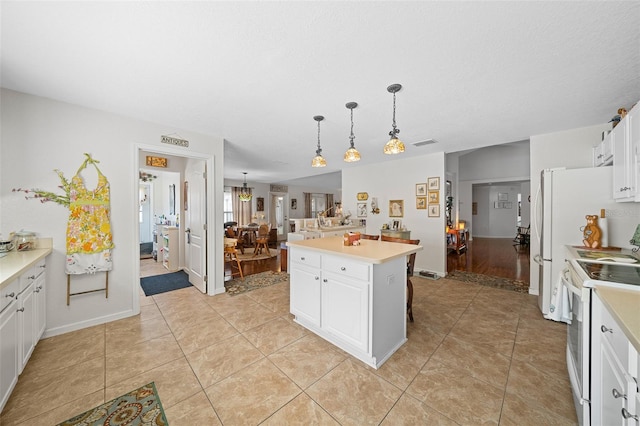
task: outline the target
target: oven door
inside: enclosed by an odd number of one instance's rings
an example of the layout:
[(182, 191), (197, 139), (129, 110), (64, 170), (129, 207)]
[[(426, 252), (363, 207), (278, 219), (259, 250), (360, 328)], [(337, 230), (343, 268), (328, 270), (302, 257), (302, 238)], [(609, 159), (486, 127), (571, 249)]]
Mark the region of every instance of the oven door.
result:
[(563, 284), (568, 291), (571, 311), (571, 320), (567, 327), (567, 366), (573, 393), (577, 416), (580, 425), (590, 425), (590, 408), (589, 404), (590, 386), (590, 351), (589, 347), (590, 341), (589, 335), (590, 331), (590, 305), (591, 290), (582, 286), (578, 281), (577, 274), (571, 270), (570, 264), (563, 272), (562, 277)]

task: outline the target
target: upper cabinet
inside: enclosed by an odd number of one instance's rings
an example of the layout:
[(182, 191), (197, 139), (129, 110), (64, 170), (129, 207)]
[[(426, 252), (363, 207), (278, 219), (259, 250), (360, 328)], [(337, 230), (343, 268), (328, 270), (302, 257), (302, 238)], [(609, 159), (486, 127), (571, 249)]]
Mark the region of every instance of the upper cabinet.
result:
[(640, 150), (640, 106), (636, 105), (619, 123), (605, 139), (611, 144), (613, 155), (613, 196), (615, 200), (621, 202), (640, 201), (640, 192), (636, 189), (638, 188)]

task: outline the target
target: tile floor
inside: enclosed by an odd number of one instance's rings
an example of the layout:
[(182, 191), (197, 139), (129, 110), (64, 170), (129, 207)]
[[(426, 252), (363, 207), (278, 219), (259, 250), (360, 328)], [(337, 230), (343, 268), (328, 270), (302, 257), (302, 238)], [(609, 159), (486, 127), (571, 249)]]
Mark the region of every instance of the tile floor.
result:
[(364, 424), (505, 425), (577, 425), (565, 363), (565, 326), (542, 319), (533, 296), (445, 279), (434, 281), (414, 276), (414, 323), (408, 323), (408, 341), (378, 370), (374, 370), (294, 323), (289, 313), (288, 282), (232, 297), (225, 294), (209, 297), (189, 288), (145, 298), (141, 291), (142, 313), (138, 316), (50, 338), (40, 341), (0, 418), (0, 425), (52, 425), (151, 381), (155, 382), (170, 425), (274, 425), (293, 424), (360, 425)]

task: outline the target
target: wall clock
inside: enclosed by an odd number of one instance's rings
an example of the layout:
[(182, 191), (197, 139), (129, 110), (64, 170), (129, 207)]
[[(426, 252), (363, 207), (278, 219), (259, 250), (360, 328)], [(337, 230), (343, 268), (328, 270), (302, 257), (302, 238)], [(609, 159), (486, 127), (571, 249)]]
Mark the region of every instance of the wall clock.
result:
[(357, 193), (357, 200), (359, 201), (363, 201), (368, 200), (368, 193), (366, 192), (361, 192)]

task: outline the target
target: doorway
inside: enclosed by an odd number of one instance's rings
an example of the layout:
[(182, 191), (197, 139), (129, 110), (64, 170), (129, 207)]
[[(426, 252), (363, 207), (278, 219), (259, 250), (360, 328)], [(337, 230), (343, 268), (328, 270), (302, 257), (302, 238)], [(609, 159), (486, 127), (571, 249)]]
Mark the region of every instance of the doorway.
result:
[(272, 223), (271, 227), (277, 229), (277, 240), (279, 241), (286, 240), (290, 227), (289, 228), (288, 207), (288, 202), (289, 198), (287, 193), (270, 193), (271, 200), (270, 207), (270, 216)]

